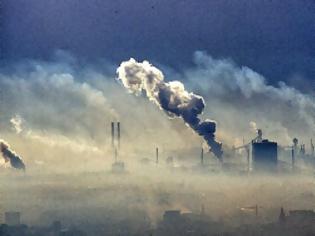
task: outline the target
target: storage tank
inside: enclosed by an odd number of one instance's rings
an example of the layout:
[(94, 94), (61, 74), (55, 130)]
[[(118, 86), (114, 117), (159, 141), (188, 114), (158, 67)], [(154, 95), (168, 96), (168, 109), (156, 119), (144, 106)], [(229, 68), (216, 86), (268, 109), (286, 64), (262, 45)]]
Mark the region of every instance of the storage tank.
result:
[(268, 140), (263, 140), (260, 142), (253, 142), (252, 145), (252, 154), (253, 164), (254, 170), (271, 171), (275, 171), (277, 170), (278, 156), (278, 147), (276, 142), (272, 142)]

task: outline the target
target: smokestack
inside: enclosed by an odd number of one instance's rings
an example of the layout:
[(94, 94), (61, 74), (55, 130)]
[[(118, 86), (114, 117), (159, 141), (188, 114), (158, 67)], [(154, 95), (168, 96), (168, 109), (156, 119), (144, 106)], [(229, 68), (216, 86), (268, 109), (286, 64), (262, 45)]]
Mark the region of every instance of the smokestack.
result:
[(201, 164), (203, 167), (204, 163), (204, 151), (202, 147), (201, 150), (201, 157), (200, 155), (201, 159)]
[(115, 162), (117, 162), (118, 157), (118, 153), (117, 148), (115, 148), (114, 153)]
[(315, 149), (312, 139), (311, 139), (310, 143), (311, 141), (311, 153), (314, 158), (314, 153)]
[(305, 144), (301, 144), (300, 149), (300, 153), (301, 157), (304, 157), (305, 155)]
[(160, 163), (159, 162), (159, 150), (157, 146), (156, 148), (156, 164)]
[(256, 141), (258, 142), (262, 142), (263, 138), (263, 134), (261, 129), (258, 129), (257, 132), (257, 136)]
[(120, 122), (117, 122), (117, 135), (118, 149), (120, 149)]
[(111, 122), (111, 138), (112, 148), (114, 148), (114, 144), (115, 132), (114, 122)]
[(291, 159), (292, 163), (291, 162), (292, 165), (292, 170), (294, 170), (295, 164), (295, 154), (294, 147), (292, 147), (291, 153), (291, 157), (292, 161)]
[(250, 149), (247, 145), (246, 149), (247, 157), (247, 171), (249, 174), (250, 170)]

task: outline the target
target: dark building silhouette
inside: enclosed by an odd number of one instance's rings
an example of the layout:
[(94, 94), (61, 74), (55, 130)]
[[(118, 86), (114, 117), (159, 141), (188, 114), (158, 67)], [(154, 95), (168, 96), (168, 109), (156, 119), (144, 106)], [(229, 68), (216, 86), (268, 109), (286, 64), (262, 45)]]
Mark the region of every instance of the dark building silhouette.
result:
[(283, 207), (281, 207), (279, 218), (279, 222), (282, 223), (284, 223), (286, 219), (285, 213)]
[(293, 210), (289, 211), (288, 223), (293, 224), (301, 224), (310, 223), (314, 224), (315, 222), (315, 212), (312, 210)]
[(263, 140), (260, 142), (253, 142), (252, 145), (252, 151), (253, 165), (255, 170), (270, 171), (276, 171), (277, 167), (278, 159), (278, 150), (277, 152), (278, 147), (276, 142), (271, 142), (267, 140)]
[(52, 232), (56, 235), (60, 234), (61, 230), (62, 230), (62, 226), (60, 221), (54, 221), (51, 226), (51, 228)]
[(163, 220), (168, 222), (172, 222), (177, 221), (180, 219), (181, 215), (181, 214), (180, 210), (168, 210), (167, 212), (166, 210), (163, 216)]
[(13, 226), (20, 225), (20, 212), (5, 212), (5, 223), (8, 225)]
[(209, 216), (207, 216), (203, 210), (201, 214), (189, 212), (183, 213), (179, 210), (169, 210), (164, 213), (162, 222), (160, 222), (155, 230), (153, 235), (160, 236), (173, 236), (177, 235), (188, 236), (214, 235), (221, 235), (223, 231), (223, 225), (211, 220)]

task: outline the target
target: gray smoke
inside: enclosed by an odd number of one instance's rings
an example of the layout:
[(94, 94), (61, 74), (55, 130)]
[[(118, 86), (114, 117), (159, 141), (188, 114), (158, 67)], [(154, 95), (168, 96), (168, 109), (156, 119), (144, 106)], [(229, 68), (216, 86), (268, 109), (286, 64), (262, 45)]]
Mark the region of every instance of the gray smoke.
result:
[(22, 158), (17, 155), (14, 151), (10, 149), (10, 147), (5, 141), (1, 140), (0, 143), (0, 150), (2, 154), (2, 155), (6, 162), (10, 161), (10, 164), (13, 168), (25, 170), (25, 165), (23, 162)]
[[(238, 65), (230, 59), (216, 59), (209, 55), (205, 52), (197, 51), (194, 56), (194, 60), (196, 67), (185, 69), (182, 75), (184, 81), (195, 91), (202, 94), (211, 110), (205, 109), (204, 113), (211, 112), (214, 119), (220, 118), (220, 124), (222, 124), (220, 131), (220, 137), (226, 145), (228, 142), (231, 146), (237, 139), (237, 145), (241, 145), (242, 141), (242, 136), (246, 138), (252, 137), (252, 131), (248, 129), (248, 125), (252, 120), (256, 123), (258, 128), (263, 128), (265, 138), (276, 140), (283, 145), (289, 145), (294, 137), (298, 137), (303, 142), (309, 143), (309, 138), (314, 137), (315, 123), (315, 98), (310, 94), (304, 93), (295, 88), (288, 85), (281, 81), (276, 84), (269, 83), (267, 78), (248, 67)], [(304, 81), (301, 76), (301, 81)]]
[(129, 92), (138, 95), (142, 94), (144, 92), (148, 99), (157, 105), (160, 109), (164, 110), (167, 115), (172, 118), (176, 117), (180, 117), (198, 134), (203, 137), (209, 146), (211, 150), (220, 160), (223, 154), (222, 149), (222, 144), (216, 141), (215, 138), (216, 125), (215, 121), (209, 120), (201, 121), (199, 116), (203, 111), (205, 107), (204, 99), (200, 96), (186, 91), (184, 85), (179, 81), (164, 82), (164, 76), (162, 72), (147, 61), (143, 61), (142, 63), (138, 62), (132, 58), (128, 61), (122, 62), (119, 68), (117, 69), (118, 79)]

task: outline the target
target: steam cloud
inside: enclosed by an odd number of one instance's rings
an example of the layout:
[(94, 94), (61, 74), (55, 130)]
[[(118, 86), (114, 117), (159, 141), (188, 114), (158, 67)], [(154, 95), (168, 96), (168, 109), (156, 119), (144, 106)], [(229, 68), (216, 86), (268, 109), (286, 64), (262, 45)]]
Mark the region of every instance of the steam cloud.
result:
[(23, 162), (22, 158), (17, 155), (14, 151), (10, 149), (10, 147), (5, 141), (1, 140), (0, 143), (0, 150), (2, 154), (2, 155), (6, 162), (10, 161), (10, 164), (13, 168), (25, 170), (25, 165)]
[[(220, 139), (224, 140), (224, 143), (232, 143), (233, 138), (238, 139), (242, 135), (246, 137), (252, 137), (252, 130), (248, 130), (248, 123), (254, 121), (257, 125), (257, 127), (263, 129), (264, 133), (268, 139), (273, 139), (284, 145), (291, 144), (293, 138), (297, 137), (308, 143), (310, 138), (314, 136), (315, 122), (315, 102), (313, 94), (304, 93), (293, 87), (292, 87), (281, 81), (274, 85), (269, 83), (267, 78), (248, 67), (244, 66), (239, 66), (230, 59), (216, 59), (205, 52), (201, 51), (197, 51), (194, 55), (194, 62), (196, 66), (185, 70), (182, 76), (189, 86), (195, 91), (202, 94), (208, 105), (214, 118), (220, 117), (220, 122), (223, 126), (220, 130)], [(223, 138), (222, 131), (226, 134)], [(302, 77), (300, 81), (305, 81)], [(208, 110), (204, 110), (206, 115)]]
[(22, 126), (22, 118), (18, 115), (16, 115), (10, 119), (10, 123), (12, 124), (12, 128), (14, 129), (17, 134), (19, 134), (23, 131)]
[(161, 109), (165, 111), (168, 116), (172, 118), (176, 117), (180, 117), (198, 134), (204, 138), (213, 153), (220, 159), (221, 159), (223, 153), (222, 150), (222, 144), (216, 141), (215, 138), (216, 125), (215, 121), (209, 120), (201, 121), (198, 116), (202, 113), (205, 107), (204, 99), (200, 96), (186, 91), (184, 85), (178, 81), (164, 82), (164, 76), (162, 72), (147, 61), (137, 62), (132, 58), (128, 61), (122, 62), (120, 66), (117, 70), (118, 78), (127, 90), (135, 95), (139, 95), (144, 91), (149, 100), (156, 104)]

